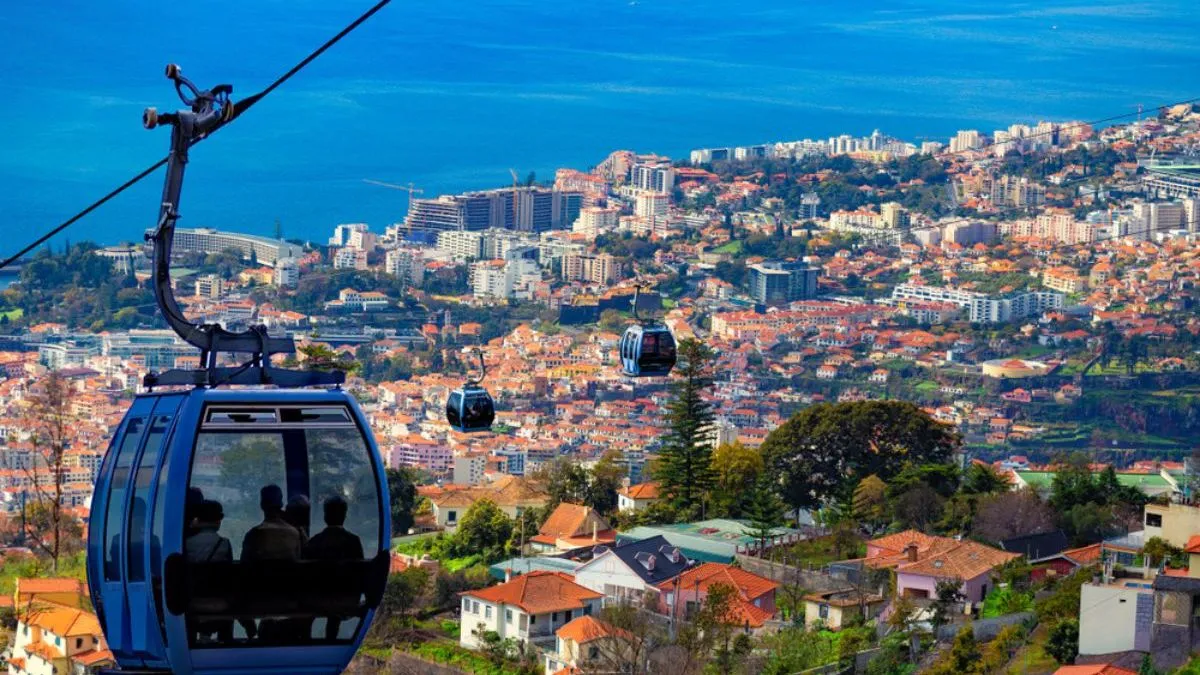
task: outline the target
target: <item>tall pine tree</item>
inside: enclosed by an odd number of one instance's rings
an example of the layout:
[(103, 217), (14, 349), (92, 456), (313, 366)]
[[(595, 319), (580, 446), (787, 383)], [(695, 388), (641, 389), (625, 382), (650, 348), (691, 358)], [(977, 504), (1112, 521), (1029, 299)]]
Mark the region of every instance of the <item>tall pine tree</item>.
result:
[(671, 385), (672, 399), (668, 406), (667, 419), (669, 430), (664, 438), (655, 475), (672, 508), (681, 519), (690, 519), (703, 514), (705, 501), (714, 484), (714, 474), (712, 466), (712, 449), (710, 433), (714, 417), (709, 403), (702, 398), (703, 391), (712, 385), (711, 372), (713, 353), (705, 344), (693, 339), (684, 339), (678, 345), (679, 364), (674, 368), (680, 377)]
[(759, 478), (750, 488), (749, 505), (746, 514), (749, 520), (749, 526), (745, 533), (756, 540), (758, 547), (758, 556), (763, 556), (768, 547), (768, 543), (774, 535), (774, 530), (783, 524), (784, 519), (785, 505), (775, 492), (776, 487), (769, 478), (764, 476)]

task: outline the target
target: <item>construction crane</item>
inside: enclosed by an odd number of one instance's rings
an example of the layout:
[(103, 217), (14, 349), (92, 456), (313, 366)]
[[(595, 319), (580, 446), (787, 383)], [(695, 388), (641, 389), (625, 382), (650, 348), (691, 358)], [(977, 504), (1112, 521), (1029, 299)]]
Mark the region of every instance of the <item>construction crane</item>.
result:
[(409, 194), (408, 210), (411, 214), (414, 197), (414, 195), (423, 194), (424, 190), (419, 188), (415, 188), (415, 184), (410, 182), (407, 186), (395, 184), (369, 179), (363, 179), (363, 182), (374, 185), (388, 188), (407, 191)]
[(510, 168), (509, 171), (513, 181), (513, 223), (512, 228), (515, 230), (519, 229), (518, 219), (519, 179), (517, 171), (513, 168)]

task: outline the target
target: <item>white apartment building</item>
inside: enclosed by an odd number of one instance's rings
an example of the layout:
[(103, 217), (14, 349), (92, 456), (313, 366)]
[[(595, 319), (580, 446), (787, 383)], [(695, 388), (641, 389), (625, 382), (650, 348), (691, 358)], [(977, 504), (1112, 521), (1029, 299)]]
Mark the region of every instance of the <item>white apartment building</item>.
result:
[(582, 207), (579, 217), (572, 226), (572, 232), (585, 235), (589, 238), (593, 238), (602, 233), (617, 229), (620, 211), (617, 207)]
[(471, 455), (469, 456), (459, 456), (454, 459), (452, 482), (457, 485), (478, 485), (483, 481), (486, 459), (483, 455)]
[(950, 142), (950, 151), (956, 153), (979, 149), (984, 147), (984, 139), (978, 130), (959, 130), (954, 138)]
[(661, 193), (644, 192), (637, 195), (635, 199), (635, 215), (644, 218), (654, 220), (661, 218), (665, 218), (668, 214), (670, 202), (670, 195)]
[(296, 260), (290, 258), (277, 261), (274, 271), (274, 285), (280, 288), (293, 288), (298, 285), (299, 277), (299, 268)]
[(361, 249), (346, 247), (335, 250), (333, 257), (333, 267), (336, 269), (347, 269), (366, 270), (368, 266), (367, 252)]
[(328, 246), (339, 247), (350, 246), (355, 233), (366, 233), (370, 227), (364, 223), (351, 223), (349, 224), (340, 224), (335, 227), (333, 234), (328, 241)]
[(954, 288), (911, 284), (900, 284), (893, 289), (892, 298), (896, 300), (913, 300), (925, 303), (951, 303), (967, 309), (970, 321), (977, 323), (999, 323), (1039, 315), (1049, 310), (1060, 309), (1064, 306), (1065, 296), (1061, 293), (1037, 291), (994, 297), (981, 293)]
[(463, 231), (445, 231), (438, 234), (437, 243), (437, 250), (450, 254), (455, 260), (463, 261), (484, 260), (484, 234), (479, 231)]
[(419, 249), (399, 248), (390, 250), (386, 253), (384, 271), (389, 274), (396, 277), (411, 286), (418, 287), (423, 283), (425, 266), (423, 253)]

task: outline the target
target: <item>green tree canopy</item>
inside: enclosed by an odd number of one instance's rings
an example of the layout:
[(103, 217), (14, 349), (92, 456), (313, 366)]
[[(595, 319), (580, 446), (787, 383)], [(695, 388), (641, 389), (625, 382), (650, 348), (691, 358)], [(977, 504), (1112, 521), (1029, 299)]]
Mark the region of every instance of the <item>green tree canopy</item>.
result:
[(959, 437), (950, 427), (934, 420), (915, 404), (899, 401), (864, 401), (816, 405), (799, 412), (768, 436), (762, 447), (767, 469), (782, 480), (782, 496), (789, 505), (796, 508), (814, 508), (827, 499), (849, 497), (861, 478), (874, 474), (886, 481), (899, 474), (906, 464), (945, 463), (959, 444)]

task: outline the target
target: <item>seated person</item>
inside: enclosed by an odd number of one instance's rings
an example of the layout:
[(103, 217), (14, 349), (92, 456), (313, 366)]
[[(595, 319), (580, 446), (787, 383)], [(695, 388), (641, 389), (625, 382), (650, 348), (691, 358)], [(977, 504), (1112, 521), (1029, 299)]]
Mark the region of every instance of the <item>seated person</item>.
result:
[[(299, 561), (302, 550), (302, 534), (285, 519), (283, 490), (274, 484), (263, 487), (260, 492), (260, 506), (264, 515), (263, 521), (248, 531), (243, 540), (241, 561), (247, 563)], [(276, 620), (265, 620), (256, 625), (254, 619), (247, 617), (238, 620), (251, 639), (258, 637), (267, 642), (288, 642), (288, 627), (286, 621)], [(291, 566), (270, 566), (270, 569), (251, 569), (253, 583), (286, 582)], [(278, 595), (278, 590), (268, 591), (264, 590), (264, 594), (259, 594), (254, 600), (265, 602), (265, 606), (259, 605), (261, 611), (271, 607), (274, 612), (289, 603)]]
[(246, 562), (268, 560), (297, 560), (301, 557), (302, 543), (301, 533), (284, 518), (284, 503), (282, 489), (276, 485), (267, 485), (262, 488), (260, 494), (260, 506), (265, 516), (261, 523), (248, 531), (244, 538), (242, 548), (242, 560)]
[(326, 528), (312, 537), (305, 549), (304, 557), (309, 559), (328, 560), (363, 560), (363, 552), (361, 538), (344, 528), (348, 507), (347, 501), (339, 496), (335, 496), (326, 500), (323, 505), (324, 518)]
[[(323, 508), (326, 528), (312, 537), (305, 548), (305, 559), (332, 561), (361, 561), (364, 556), (361, 538), (344, 528), (348, 507), (347, 501), (339, 496), (334, 496), (324, 501)], [(333, 640), (337, 638), (342, 619), (354, 615), (358, 609), (361, 593), (356, 583), (350, 579), (331, 579), (322, 598), (324, 606), (334, 614), (326, 617), (325, 640)]]
[[(218, 501), (204, 500), (192, 508), (191, 535), (186, 538), (184, 547), (186, 559), (191, 564), (201, 566), (213, 563), (228, 563), (234, 560), (230, 540), (218, 533), (223, 517), (223, 507)], [(215, 632), (217, 643), (226, 644), (231, 643), (233, 623), (231, 619), (203, 619), (206, 613), (219, 614), (228, 610), (229, 604), (227, 599), (220, 597), (226, 585), (218, 582), (216, 588), (193, 588), (192, 612), (188, 616), (189, 634), (194, 634), (197, 641), (208, 641)], [(214, 577), (207, 577), (211, 582)]]

